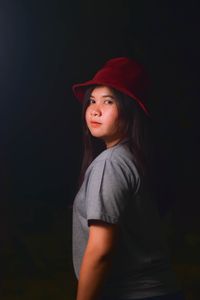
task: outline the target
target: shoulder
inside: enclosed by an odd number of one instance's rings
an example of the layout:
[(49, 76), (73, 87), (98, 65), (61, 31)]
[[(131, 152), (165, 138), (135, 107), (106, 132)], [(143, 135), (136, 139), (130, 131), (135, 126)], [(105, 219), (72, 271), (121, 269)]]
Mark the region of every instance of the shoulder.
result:
[(132, 159), (132, 155), (129, 150), (127, 144), (128, 143), (122, 143), (114, 146), (105, 150), (98, 155), (95, 159), (92, 164), (94, 164), (103, 161), (107, 160), (112, 161), (117, 161), (121, 159), (124, 160), (128, 159)]
[(129, 169), (133, 169), (135, 173), (139, 175), (136, 167), (134, 162), (134, 158), (133, 155), (129, 149), (128, 145), (127, 143), (123, 143), (115, 146), (104, 151), (95, 159), (93, 163), (96, 164), (105, 162), (105, 161), (116, 164), (117, 165), (121, 165), (121, 167), (123, 167), (127, 168), (127, 172)]
[(111, 148), (105, 150), (92, 162), (87, 171), (87, 175), (90, 175), (94, 173), (98, 173), (98, 175), (102, 174), (102, 175), (106, 172), (115, 178), (122, 178), (132, 182), (139, 183), (140, 179), (139, 173), (135, 165), (133, 155), (130, 151), (126, 142), (115, 146)]

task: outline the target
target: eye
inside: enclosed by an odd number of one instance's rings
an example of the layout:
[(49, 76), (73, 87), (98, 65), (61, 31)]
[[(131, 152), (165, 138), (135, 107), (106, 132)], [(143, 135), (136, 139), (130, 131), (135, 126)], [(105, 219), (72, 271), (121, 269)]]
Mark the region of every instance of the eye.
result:
[(95, 103), (95, 100), (93, 99), (89, 99), (88, 103), (91, 104)]
[(113, 104), (115, 102), (111, 99), (107, 99), (103, 102), (106, 104)]

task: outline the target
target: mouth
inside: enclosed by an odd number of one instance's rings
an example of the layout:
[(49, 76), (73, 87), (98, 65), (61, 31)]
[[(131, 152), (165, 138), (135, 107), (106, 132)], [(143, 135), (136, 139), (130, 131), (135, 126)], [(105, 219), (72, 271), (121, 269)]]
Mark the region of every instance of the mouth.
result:
[(90, 123), (92, 127), (97, 127), (101, 125), (101, 123), (93, 121), (90, 122)]

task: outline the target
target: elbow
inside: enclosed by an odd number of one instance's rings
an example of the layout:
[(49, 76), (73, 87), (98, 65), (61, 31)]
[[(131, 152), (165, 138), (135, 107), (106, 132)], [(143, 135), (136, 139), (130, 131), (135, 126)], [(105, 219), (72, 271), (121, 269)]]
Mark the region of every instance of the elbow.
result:
[(113, 256), (113, 251), (108, 251), (106, 252), (107, 251), (100, 253), (97, 255), (98, 260), (101, 262), (110, 262), (112, 260)]
[(95, 261), (99, 263), (110, 263), (113, 257), (114, 251), (113, 247), (112, 249), (98, 249), (94, 248), (92, 249), (87, 249), (89, 250), (85, 252), (87, 252), (86, 255)]

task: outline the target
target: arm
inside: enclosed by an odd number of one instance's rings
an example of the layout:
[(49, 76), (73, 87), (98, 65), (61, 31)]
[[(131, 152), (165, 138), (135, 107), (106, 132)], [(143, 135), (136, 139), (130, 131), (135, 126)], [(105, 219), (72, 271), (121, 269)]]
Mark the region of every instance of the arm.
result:
[(113, 251), (115, 247), (116, 242), (117, 230), (117, 225), (108, 224), (104, 222), (98, 221), (94, 221), (90, 224), (89, 233), (89, 237), (85, 252), (83, 258), (81, 267), (80, 272), (77, 295), (77, 300), (97, 300), (104, 282), (107, 274), (109, 270), (111, 263)]

